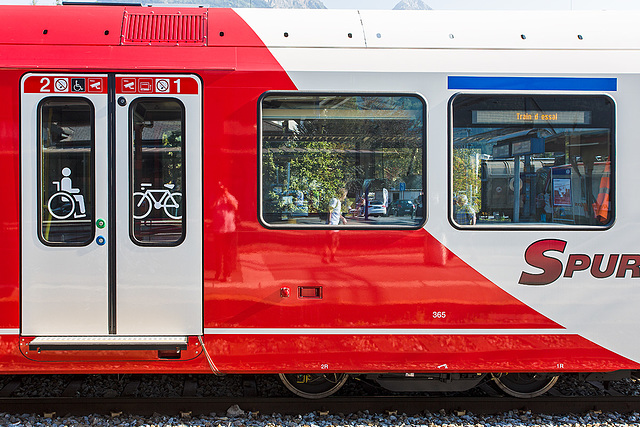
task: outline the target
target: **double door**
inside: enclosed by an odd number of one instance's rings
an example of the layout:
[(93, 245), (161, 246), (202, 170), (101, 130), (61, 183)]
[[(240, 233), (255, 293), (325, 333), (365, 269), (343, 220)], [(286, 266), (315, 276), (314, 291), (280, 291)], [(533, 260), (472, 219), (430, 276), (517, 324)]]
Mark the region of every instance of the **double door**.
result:
[(151, 336), (200, 335), (203, 329), (202, 310), (202, 85), (196, 75), (34, 74), (23, 76), (21, 83), (21, 334), (29, 336)]

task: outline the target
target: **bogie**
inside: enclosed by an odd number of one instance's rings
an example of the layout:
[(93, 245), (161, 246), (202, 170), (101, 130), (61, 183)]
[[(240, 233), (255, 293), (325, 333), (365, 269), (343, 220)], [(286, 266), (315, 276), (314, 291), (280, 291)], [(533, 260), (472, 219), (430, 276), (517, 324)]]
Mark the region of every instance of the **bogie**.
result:
[(349, 375), (343, 373), (307, 374), (281, 374), (279, 376), (285, 387), (298, 396), (310, 399), (317, 399), (327, 397), (337, 392), (345, 383), (348, 379)]
[(545, 393), (553, 387), (560, 376), (552, 374), (526, 373), (509, 373), (507, 374), (496, 374), (492, 375), (492, 379), (499, 388), (507, 394), (514, 397), (523, 398), (530, 398), (537, 397)]

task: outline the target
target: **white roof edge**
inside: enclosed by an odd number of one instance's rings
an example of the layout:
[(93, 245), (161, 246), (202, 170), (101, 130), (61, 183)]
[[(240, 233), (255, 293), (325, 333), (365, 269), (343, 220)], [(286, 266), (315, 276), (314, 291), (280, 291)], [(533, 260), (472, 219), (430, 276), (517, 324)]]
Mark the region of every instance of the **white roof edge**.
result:
[(514, 11), (476, 10), (472, 11), (438, 10), (413, 11), (351, 10), (265, 9), (234, 9), (249, 24), (268, 47), (279, 48), (289, 47), (324, 48), (378, 48), (499, 49), (615, 49), (638, 49), (640, 45), (634, 33), (634, 29), (640, 21), (640, 10), (621, 10), (599, 11), (592, 10), (528, 11)]

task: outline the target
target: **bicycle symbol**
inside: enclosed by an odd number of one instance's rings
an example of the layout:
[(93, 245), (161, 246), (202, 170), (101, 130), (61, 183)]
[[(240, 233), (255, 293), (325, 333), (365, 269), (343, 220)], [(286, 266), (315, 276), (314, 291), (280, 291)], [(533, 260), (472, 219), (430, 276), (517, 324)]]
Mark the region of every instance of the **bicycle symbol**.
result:
[(171, 192), (175, 186), (174, 184), (164, 184), (165, 189), (151, 189), (152, 184), (148, 183), (142, 183), (140, 189), (144, 191), (134, 192), (133, 197), (134, 212), (133, 219), (144, 219), (151, 213), (152, 209), (158, 210), (163, 209), (166, 215), (173, 219), (182, 219), (181, 207), (182, 192)]
[[(67, 219), (73, 214), (75, 218), (79, 218), (86, 217), (86, 210), (83, 196), (78, 188), (73, 188), (72, 181), (70, 177), (72, 172), (70, 168), (66, 167), (62, 169), (63, 178), (59, 181), (52, 182), (56, 187), (56, 191), (49, 199), (47, 205), (50, 215), (55, 218), (61, 220)], [(79, 213), (76, 213), (76, 206), (78, 207)]]

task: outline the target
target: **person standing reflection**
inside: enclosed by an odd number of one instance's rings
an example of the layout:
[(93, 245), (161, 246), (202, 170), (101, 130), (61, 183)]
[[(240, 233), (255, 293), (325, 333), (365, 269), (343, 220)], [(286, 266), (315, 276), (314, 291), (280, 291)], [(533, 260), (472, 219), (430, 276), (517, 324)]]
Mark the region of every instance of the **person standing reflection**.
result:
[(216, 273), (215, 280), (225, 281), (229, 280), (231, 273), (235, 270), (237, 258), (237, 233), (238, 211), (238, 201), (221, 182), (218, 182), (214, 192), (212, 229), (215, 237), (214, 250), (214, 266)]
[(332, 198), (329, 204), (329, 224), (332, 225), (347, 224), (347, 220), (342, 213), (342, 203), (346, 198), (347, 194), (347, 190), (343, 188), (338, 191), (338, 197)]
[(462, 225), (476, 225), (476, 214), (474, 209), (469, 205), (467, 195), (459, 195), (456, 200), (456, 204), (454, 207), (454, 218), (457, 224)]
[[(346, 225), (347, 221), (342, 212), (342, 203), (346, 199), (347, 193), (347, 189), (341, 188), (338, 193), (338, 196), (331, 199), (329, 203), (329, 213), (328, 224), (334, 226), (342, 224)], [(323, 263), (334, 262), (336, 253), (339, 245), (339, 234), (338, 230), (329, 230), (327, 233), (325, 249), (322, 260)]]

